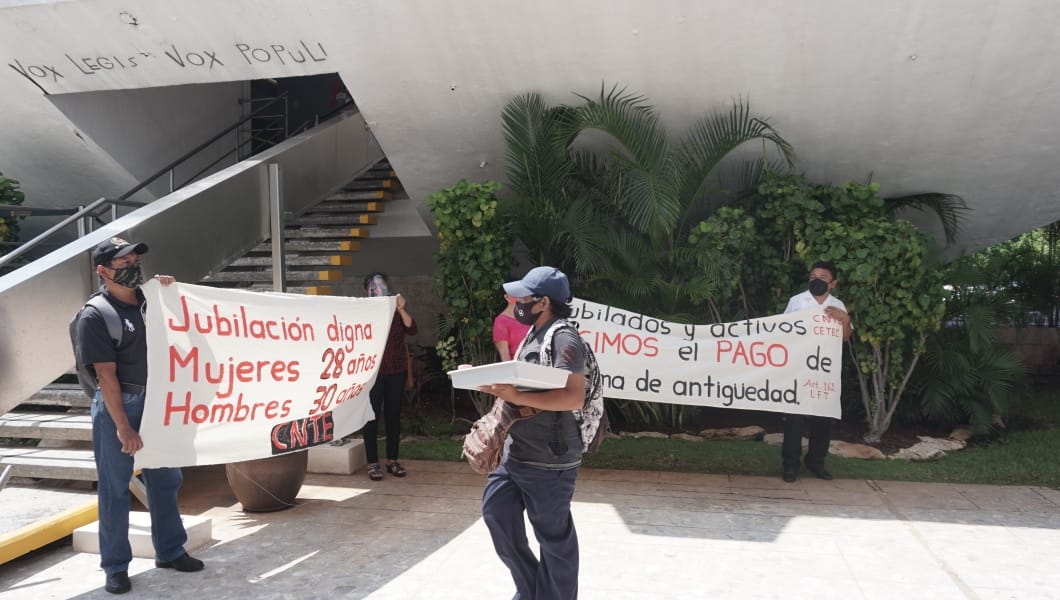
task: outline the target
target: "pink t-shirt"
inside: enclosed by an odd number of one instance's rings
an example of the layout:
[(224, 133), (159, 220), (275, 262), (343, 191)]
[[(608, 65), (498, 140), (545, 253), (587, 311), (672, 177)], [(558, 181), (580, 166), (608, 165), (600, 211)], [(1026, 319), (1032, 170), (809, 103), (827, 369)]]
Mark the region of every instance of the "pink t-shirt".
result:
[(522, 342), (531, 326), (521, 324), (512, 317), (501, 313), (495, 319), (493, 325), (493, 340), (495, 343), (501, 341), (507, 341), (509, 346), (509, 353), (514, 359), (515, 351)]

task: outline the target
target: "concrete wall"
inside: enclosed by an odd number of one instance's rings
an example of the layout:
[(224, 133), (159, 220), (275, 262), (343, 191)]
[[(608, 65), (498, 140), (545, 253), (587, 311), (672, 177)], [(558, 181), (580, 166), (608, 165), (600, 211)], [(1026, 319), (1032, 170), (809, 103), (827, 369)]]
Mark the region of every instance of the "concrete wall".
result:
[(353, 255), (354, 265), (342, 268), (343, 279), (334, 287), (336, 295), (359, 297), (364, 295), (363, 277), (371, 272), (380, 271), (387, 273), (393, 291), (402, 293), (408, 301), (409, 310), (420, 326), (419, 334), (409, 341), (422, 345), (435, 345), (438, 335), (438, 316), (448, 312), (448, 308), (437, 294), (432, 274), (434, 270), (433, 253), (438, 249), (435, 238), (419, 238), (404, 240), (396, 238), (371, 239), (363, 243), (363, 250)]
[[(241, 82), (220, 83), (54, 95), (48, 97), (79, 132), (119, 164), (138, 181), (143, 180), (239, 120), (242, 115), (239, 99), (245, 95), (249, 86)], [(216, 172), (237, 162), (235, 152), (224, 158), (225, 153), (233, 151), (237, 143), (237, 133), (233, 131), (175, 171), (175, 184), (177, 188), (216, 159), (223, 159), (206, 174)], [(155, 198), (170, 193), (168, 178), (164, 177), (147, 188)]]
[(995, 339), (1024, 360), (1030, 373), (1038, 375), (1051, 375), (1060, 374), (1060, 329), (1052, 328), (999, 328), (994, 330)]
[(21, 181), (30, 199), (54, 200), (124, 188), (132, 177), (102, 148), (77, 136), (77, 127), (44, 95), (238, 81), (338, 72), (414, 201), (463, 178), (504, 180), (499, 111), (511, 96), (535, 90), (553, 102), (577, 103), (575, 93), (595, 95), (603, 82), (646, 94), (673, 131), (680, 131), (706, 112), (741, 95), (772, 121), (801, 154), (798, 168), (822, 183), (874, 178), (889, 196), (931, 190), (960, 194), (974, 210), (960, 239), (965, 248), (976, 249), (1060, 218), (1060, 169), (1055, 169), (1060, 98), (1060, 37), (1052, 32), (1060, 17), (1060, 4), (1050, 0), (754, 0), (538, 0), (385, 1), (311, 0), (143, 0), (132, 5), (118, 0), (79, 0), (0, 8), (0, 63), (11, 67), (1, 70), (0, 169)]

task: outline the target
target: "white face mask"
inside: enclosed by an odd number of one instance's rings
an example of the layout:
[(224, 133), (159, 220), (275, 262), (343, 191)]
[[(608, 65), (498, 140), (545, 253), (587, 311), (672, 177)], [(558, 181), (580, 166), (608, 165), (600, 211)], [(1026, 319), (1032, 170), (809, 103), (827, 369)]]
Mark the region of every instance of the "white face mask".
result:
[(368, 295), (371, 297), (384, 297), (390, 295), (389, 287), (385, 279), (381, 276), (377, 275), (371, 279), (368, 285)]

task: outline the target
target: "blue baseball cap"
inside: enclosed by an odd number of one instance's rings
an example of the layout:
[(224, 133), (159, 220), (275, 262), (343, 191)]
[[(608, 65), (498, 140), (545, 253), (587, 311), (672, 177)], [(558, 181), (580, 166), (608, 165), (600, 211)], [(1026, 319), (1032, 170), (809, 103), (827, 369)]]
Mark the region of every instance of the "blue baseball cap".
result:
[(529, 296), (548, 297), (554, 301), (565, 304), (572, 300), (567, 276), (556, 267), (542, 266), (530, 270), (521, 280), (505, 283), (503, 287), (505, 292), (510, 296), (520, 298)]

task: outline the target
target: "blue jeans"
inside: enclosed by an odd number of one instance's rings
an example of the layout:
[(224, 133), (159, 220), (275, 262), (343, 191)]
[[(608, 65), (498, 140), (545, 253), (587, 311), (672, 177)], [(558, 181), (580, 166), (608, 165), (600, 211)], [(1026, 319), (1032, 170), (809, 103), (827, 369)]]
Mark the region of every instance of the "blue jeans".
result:
[[(577, 536), (570, 508), (578, 472), (578, 467), (562, 470), (549, 470), (508, 461), (488, 476), (483, 496), (482, 515), (491, 535), (496, 552), (511, 572), (516, 588), (515, 600), (575, 600), (578, 594), (579, 550)], [(540, 560), (534, 556), (529, 546), (524, 523), (524, 509), (540, 546)]]
[[(98, 512), (101, 567), (108, 575), (127, 570), (133, 556), (129, 542), (130, 482), (133, 472), (133, 457), (121, 451), (122, 445), (117, 436), (115, 425), (97, 389), (91, 410), (93, 429), (93, 446), (98, 478)], [(142, 469), (141, 475), (147, 489), (152, 539), (158, 561), (172, 561), (183, 554), (187, 536), (179, 511), (177, 498), (183, 475), (179, 468)], [(122, 393), (123, 405), (132, 428), (139, 430), (144, 408), (143, 394)]]

